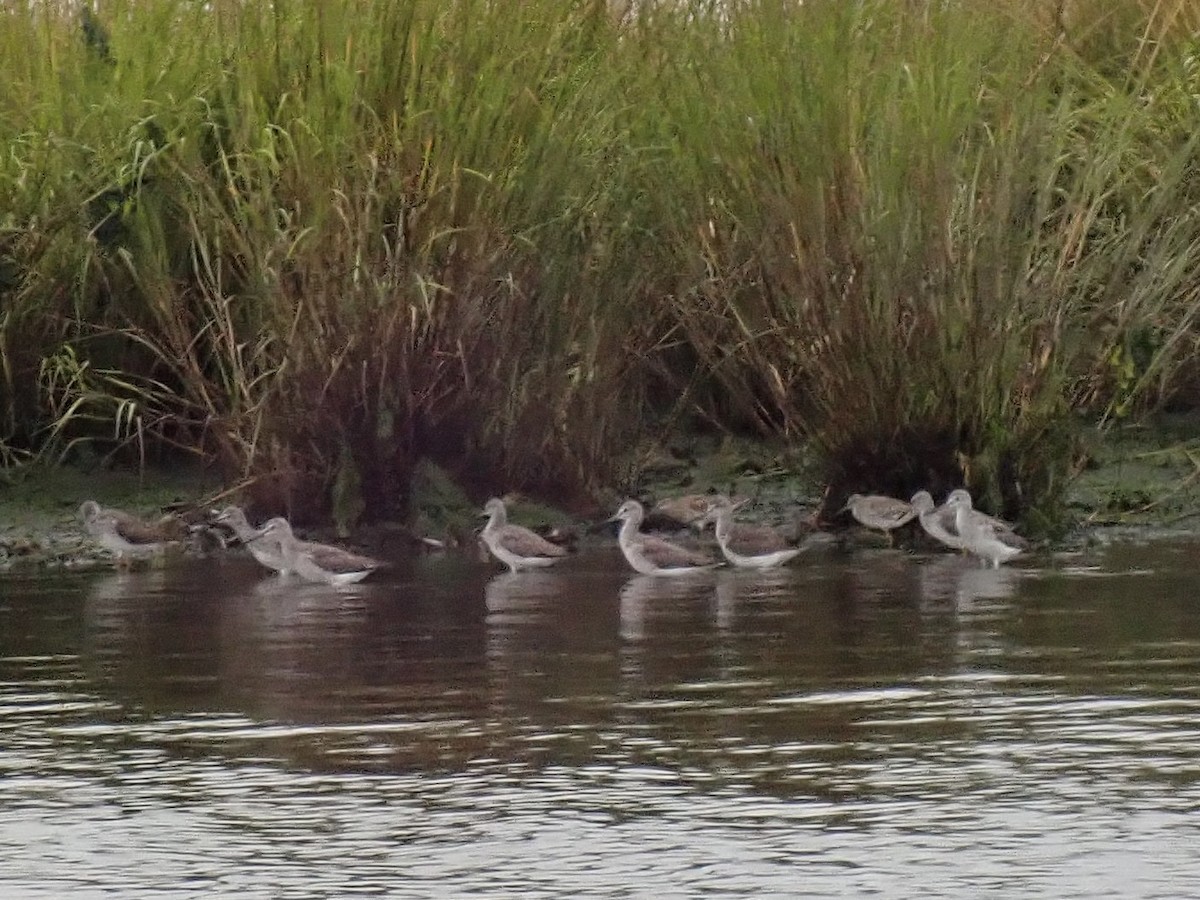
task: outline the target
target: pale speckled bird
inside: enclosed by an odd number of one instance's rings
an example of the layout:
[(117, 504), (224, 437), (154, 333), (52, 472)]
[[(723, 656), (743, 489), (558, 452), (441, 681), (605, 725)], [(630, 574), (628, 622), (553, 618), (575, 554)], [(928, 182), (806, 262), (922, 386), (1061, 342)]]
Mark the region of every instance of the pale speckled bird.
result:
[(213, 522), (229, 527), (255, 560), (265, 567), (281, 574), (289, 574), (290, 570), (283, 555), (281, 544), (275, 538), (262, 536), (258, 530), (250, 525), (243, 510), (237, 506), (226, 506), (213, 518)]
[(1028, 542), (1014, 531), (1008, 523), (974, 509), (971, 496), (966, 490), (960, 489), (952, 492), (945, 504), (956, 511), (956, 528), (964, 543), (965, 549), (987, 562), (994, 568), (1022, 553), (1029, 548)]
[(643, 506), (635, 500), (627, 500), (619, 508), (610, 521), (622, 521), (618, 537), (619, 546), (628, 563), (637, 572), (644, 575), (681, 575), (713, 569), (719, 564), (706, 554), (681, 547), (657, 536), (641, 534), (639, 530), (645, 514)]
[(917, 511), (918, 520), (926, 533), (945, 546), (958, 550), (966, 548), (957, 530), (956, 519), (957, 509), (948, 505), (936, 506), (932, 496), (928, 491), (923, 490), (915, 493), (909, 504)]
[(711, 508), (701, 522), (705, 524), (712, 523), (719, 546), (725, 559), (733, 566), (743, 568), (770, 568), (785, 564), (800, 554), (801, 548), (792, 545), (775, 529), (770, 526), (738, 523), (733, 521), (733, 513), (744, 504), (734, 503), (724, 496), (712, 499)]
[(550, 566), (562, 559), (568, 552), (565, 548), (549, 541), (527, 528), (507, 522), (507, 509), (502, 499), (492, 498), (487, 501), (481, 514), (488, 517), (488, 521), (479, 536), (493, 555), (513, 572)]
[(854, 519), (866, 527), (884, 532), (890, 544), (892, 540), (891, 532), (912, 520), (917, 514), (910, 503), (887, 496), (879, 495), (863, 495), (855, 493), (851, 495), (839, 513), (849, 510)]
[(258, 531), (262, 538), (277, 541), (287, 569), (294, 572), (307, 581), (338, 586), (352, 584), (362, 580), (384, 564), (380, 561), (353, 552), (337, 546), (299, 540), (295, 536), (288, 521), (280, 516), (269, 520)]

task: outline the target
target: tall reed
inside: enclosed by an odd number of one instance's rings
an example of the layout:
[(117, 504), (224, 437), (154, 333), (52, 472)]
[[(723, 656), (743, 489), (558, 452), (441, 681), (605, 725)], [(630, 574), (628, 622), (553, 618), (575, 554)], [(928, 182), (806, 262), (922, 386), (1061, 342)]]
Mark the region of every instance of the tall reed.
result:
[[(905, 495), (920, 486), (948, 487), (966, 481), (992, 506), (1050, 517), (1073, 465), (1076, 416), (1082, 408), (1115, 410), (1166, 387), (1164, 378), (1195, 345), (1197, 216), (1188, 200), (1197, 145), (1176, 97), (1145, 96), (1145, 82), (1173, 84), (1154, 62), (1130, 60), (1125, 91), (1068, 49), (1066, 37), (1014, 3), (988, 11), (963, 4), (862, 3), (757, 4), (706, 28), (674, 28), (691, 43), (678, 56), (711, 61), (662, 87), (667, 119), (657, 124), (681, 145), (657, 195), (671, 205), (659, 218), (677, 223), (670, 236), (689, 274), (675, 296), (687, 347), (715, 375), (707, 396), (697, 397), (715, 416), (810, 437), (827, 459), (833, 497), (868, 486)], [(1131, 342), (1145, 339), (1149, 350), (1132, 373), (1111, 380)]]
[(697, 415), (721, 428), (752, 428), (813, 441), (825, 457), (834, 490), (971, 484), (995, 508), (1050, 511), (1071, 468), (1077, 416), (1122, 417), (1185, 390), (1197, 334), (1194, 97), (1200, 92), (1188, 42), (1197, 18), (1183, 3), (1062, 4), (811, 0), (613, 5), (600, 2), (497, 4), (479, 0), (344, 0), (321, 4), (110, 0), (85, 17), (67, 7), (12, 3), (0, 11), (0, 49), (11, 62), (0, 111), (0, 367), (2, 447), (64, 447), (81, 438), (196, 449), (216, 459), (269, 505), (342, 520), (400, 514), (416, 460), (433, 456), (481, 491), (503, 485), (581, 494), (612, 477), (623, 448), (645, 433)]

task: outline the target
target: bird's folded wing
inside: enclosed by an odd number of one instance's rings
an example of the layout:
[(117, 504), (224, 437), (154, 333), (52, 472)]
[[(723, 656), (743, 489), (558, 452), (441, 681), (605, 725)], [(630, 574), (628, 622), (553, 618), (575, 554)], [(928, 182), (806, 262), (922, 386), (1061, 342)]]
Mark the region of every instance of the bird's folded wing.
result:
[(516, 555), (527, 558), (536, 557), (559, 557), (567, 555), (566, 549), (549, 541), (532, 531), (521, 526), (510, 525), (502, 529), (498, 537), (504, 549)]
[(776, 530), (768, 526), (744, 525), (735, 525), (730, 532), (726, 544), (728, 548), (735, 553), (749, 556), (766, 554), (789, 549), (793, 547)]
[(335, 546), (315, 543), (302, 545), (302, 551), (307, 553), (314, 563), (324, 570), (331, 572), (348, 572), (369, 570), (377, 568), (383, 564), (379, 561)]
[(658, 565), (666, 567), (677, 567), (709, 565), (713, 563), (712, 558), (703, 553), (683, 548), (661, 538), (644, 535), (641, 540), (641, 547), (643, 555)]

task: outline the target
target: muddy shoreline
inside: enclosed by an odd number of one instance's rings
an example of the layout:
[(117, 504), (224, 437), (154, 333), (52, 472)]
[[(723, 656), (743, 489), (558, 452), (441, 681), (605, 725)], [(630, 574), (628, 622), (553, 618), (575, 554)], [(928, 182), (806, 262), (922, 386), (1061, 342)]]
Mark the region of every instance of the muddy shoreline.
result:
[[(78, 505), (88, 498), (150, 516), (171, 510), (205, 508), (227, 491), (214, 472), (176, 467), (140, 471), (36, 467), (0, 472), (0, 570), (18, 567), (73, 568), (110, 566), (112, 560), (85, 536), (77, 519)], [(1200, 533), (1200, 430), (1193, 419), (1162, 420), (1150, 427), (1124, 427), (1090, 435), (1089, 463), (1068, 487), (1066, 512), (1075, 525), (1057, 546), (1084, 546), (1094, 541)], [(737, 439), (691, 439), (645, 451), (635, 465), (640, 474), (636, 485), (608, 490), (589, 514), (576, 516), (528, 498), (510, 498), (511, 519), (530, 526), (572, 532), (584, 542), (609, 538), (598, 524), (625, 495), (653, 501), (672, 495), (718, 491), (751, 498), (742, 518), (788, 527), (811, 516), (820, 505), (823, 488), (816, 465), (794, 448)], [(347, 543), (378, 552), (402, 552), (401, 546), (471, 548), (479, 503), (466, 496), (441, 470), (428, 465), (415, 481), (411, 521), (362, 527), (345, 539)], [(308, 532), (323, 538), (334, 537), (331, 528)], [(839, 520), (823, 525), (841, 530), (847, 523)]]

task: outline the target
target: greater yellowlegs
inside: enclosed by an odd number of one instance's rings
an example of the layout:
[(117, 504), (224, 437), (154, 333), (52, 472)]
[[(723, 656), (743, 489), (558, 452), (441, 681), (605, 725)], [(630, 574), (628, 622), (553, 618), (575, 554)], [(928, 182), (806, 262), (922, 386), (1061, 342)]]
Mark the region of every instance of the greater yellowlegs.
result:
[(918, 514), (909, 503), (888, 496), (852, 494), (839, 513), (849, 510), (854, 519), (866, 527), (884, 532), (890, 544), (892, 540), (891, 532), (912, 520)]
[(281, 574), (288, 574), (290, 570), (284, 557), (280, 542), (272, 537), (267, 537), (260, 534), (259, 530), (250, 526), (243, 510), (237, 506), (227, 506), (214, 517), (213, 522), (229, 527), (258, 563)]
[(991, 516), (973, 507), (973, 501), (969, 492), (964, 488), (952, 490), (942, 507), (949, 507), (952, 500), (955, 501), (956, 506), (964, 506), (972, 511), (971, 518), (986, 522), (998, 530), (1011, 532), (1015, 534), (1015, 526), (1006, 520)]
[(360, 555), (336, 546), (297, 540), (288, 521), (280, 516), (269, 520), (259, 530), (260, 537), (277, 541), (286, 567), (307, 581), (337, 586), (355, 583), (365, 578), (382, 565), (380, 561)]
[(641, 534), (638, 530), (645, 516), (643, 505), (634, 500), (627, 500), (619, 508), (610, 521), (622, 521), (618, 537), (619, 546), (626, 559), (633, 569), (642, 575), (679, 575), (715, 568), (717, 563), (706, 554), (686, 549), (655, 536)]
[(740, 524), (733, 521), (733, 512), (743, 504), (735, 504), (726, 497), (717, 497), (712, 500), (710, 511), (700, 521), (705, 524), (712, 522), (719, 547), (726, 560), (735, 567), (748, 568), (770, 568), (784, 564), (799, 555), (801, 549), (791, 545), (776, 529), (763, 525)]
[(151, 555), (160, 551), (169, 544), (183, 540), (186, 536), (186, 526), (178, 518), (168, 515), (154, 522), (148, 522), (136, 516), (119, 509), (103, 507), (95, 501), (89, 500), (80, 505), (79, 516), (87, 533), (105, 549), (115, 554), (119, 563), (135, 557)]
[(960, 489), (952, 492), (945, 505), (956, 511), (956, 527), (966, 549), (971, 553), (990, 563), (993, 568), (998, 568), (1000, 564), (1018, 555), (1028, 548), (1028, 542), (1014, 531), (1006, 522), (975, 510), (969, 492)]
[(524, 569), (540, 568), (550, 566), (568, 554), (564, 547), (554, 544), (525, 527), (507, 523), (507, 512), (503, 499), (493, 498), (487, 501), (481, 514), (489, 518), (480, 536), (491, 553), (514, 573)]
[(956, 520), (957, 508), (948, 505), (936, 506), (932, 496), (927, 490), (916, 492), (909, 503), (917, 513), (918, 520), (926, 533), (944, 545), (957, 550), (965, 550), (965, 545), (957, 530)]

